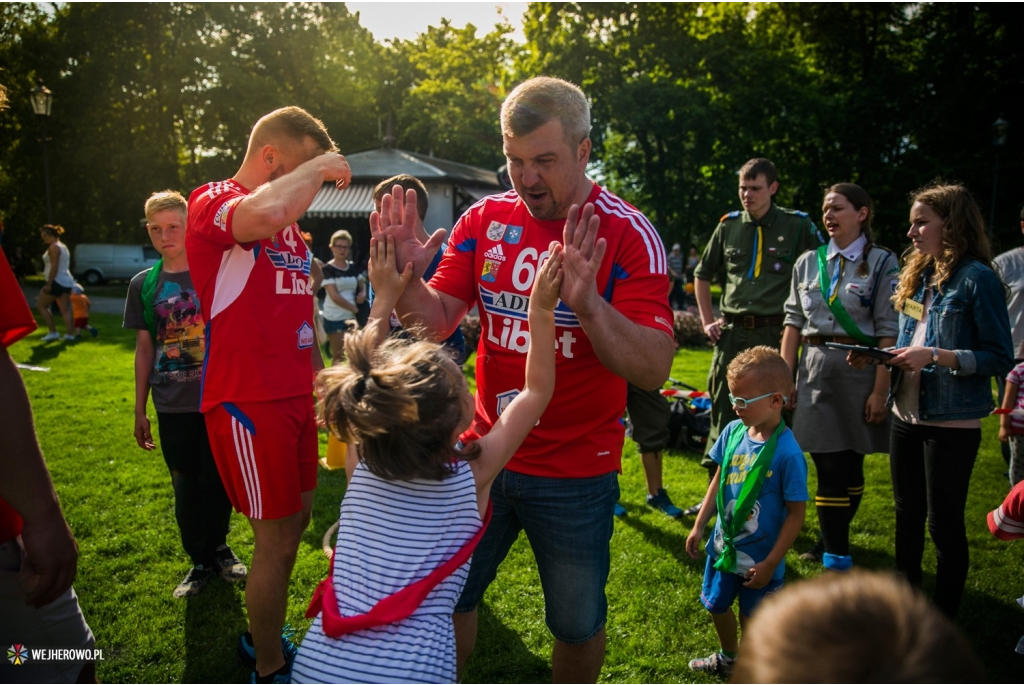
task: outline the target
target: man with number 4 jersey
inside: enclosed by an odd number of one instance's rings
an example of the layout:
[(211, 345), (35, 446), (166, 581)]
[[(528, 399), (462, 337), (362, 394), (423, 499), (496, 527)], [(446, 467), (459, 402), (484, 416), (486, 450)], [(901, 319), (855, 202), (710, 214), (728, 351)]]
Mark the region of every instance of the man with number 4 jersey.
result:
[(309, 284), (311, 257), (294, 222), (305, 212), (324, 182), (333, 181), (341, 188), (349, 182), (352, 173), (321, 122), (298, 107), (284, 107), (261, 118), (252, 129), (243, 164), (233, 178), (200, 186), (189, 196), (186, 249), (193, 280), (206, 320), (206, 354), (203, 365), (201, 404), (218, 470), (234, 507), (248, 517), (254, 532), (254, 550), (245, 594), (250, 628), (240, 639), (239, 653), (256, 662), (252, 682), (288, 682), (295, 646), (281, 636), (287, 604), (288, 582), (302, 533), (309, 521), (316, 478), (318, 444), (312, 394), (314, 372), (323, 367), (312, 322), (312, 294)]

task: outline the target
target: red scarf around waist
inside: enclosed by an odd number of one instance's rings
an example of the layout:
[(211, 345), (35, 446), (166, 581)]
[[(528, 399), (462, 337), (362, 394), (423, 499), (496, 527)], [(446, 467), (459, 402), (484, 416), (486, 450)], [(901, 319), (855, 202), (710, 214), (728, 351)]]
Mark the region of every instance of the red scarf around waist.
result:
[(335, 639), (349, 633), (398, 622), (410, 616), (422, 603), (430, 592), (443, 580), (468, 561), (491, 521), (492, 506), (489, 500), (483, 523), (477, 533), (452, 556), (424, 578), (382, 599), (366, 613), (344, 617), (340, 615), (333, 587), (333, 574), (336, 555), (332, 555), (328, 576), (320, 582), (315, 590), (305, 616), (310, 619), (323, 612), (323, 633)]

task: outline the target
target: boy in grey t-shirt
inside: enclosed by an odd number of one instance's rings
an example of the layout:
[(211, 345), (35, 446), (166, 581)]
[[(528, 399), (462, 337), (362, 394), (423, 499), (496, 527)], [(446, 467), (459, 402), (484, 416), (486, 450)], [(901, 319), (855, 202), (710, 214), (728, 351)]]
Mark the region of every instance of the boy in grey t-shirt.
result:
[(151, 195), (145, 207), (149, 237), (163, 259), (159, 264), (136, 275), (130, 283), (126, 300), (123, 328), (137, 330), (135, 362), (135, 437), (139, 446), (147, 451), (155, 449), (146, 408), (151, 389), (156, 412), (162, 451), (172, 479), (175, 496), (175, 513), (184, 548), (194, 566), (173, 592), (175, 598), (197, 594), (216, 571), (231, 582), (243, 579), (248, 570), (225, 543), (232, 509), (212, 455), (203, 415), (199, 412), (205, 321), (189, 274), (184, 245), (187, 210), (186, 200), (178, 193), (167, 191)]

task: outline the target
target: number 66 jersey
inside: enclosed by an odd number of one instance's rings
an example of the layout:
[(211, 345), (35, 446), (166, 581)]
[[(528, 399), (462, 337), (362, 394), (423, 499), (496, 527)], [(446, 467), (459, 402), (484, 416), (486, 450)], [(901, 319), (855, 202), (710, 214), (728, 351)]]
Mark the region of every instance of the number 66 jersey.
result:
[(309, 284), (311, 256), (294, 223), (268, 238), (244, 244), (235, 240), (231, 226), (236, 205), (250, 192), (232, 179), (198, 187), (189, 197), (186, 248), (191, 275), (206, 321), (206, 349), (200, 410), (204, 413), (224, 402), (263, 402), (312, 393), (313, 304)]
[[(562, 240), (564, 220), (545, 221), (533, 218), (514, 190), (478, 201), (460, 219), (452, 231), (444, 257), (429, 285), (434, 289), (478, 307), (482, 327), (476, 361), (476, 417), (464, 440), (485, 434), (503, 410), (523, 388), (530, 337), (527, 313), (529, 298), (539, 266), (547, 259), (549, 243)], [(560, 300), (555, 311), (556, 383), (553, 397), (541, 419), (506, 468), (523, 474), (561, 478), (585, 478), (619, 471), (624, 432), (621, 420), (626, 403), (626, 381), (603, 367), (574, 312)], [(672, 314), (667, 298), (668, 286), (665, 249), (657, 232), (641, 212), (595, 184), (586, 202), (594, 204), (600, 223), (598, 237), (607, 240), (607, 250), (597, 275), (597, 291), (629, 321), (673, 335)], [(631, 354), (644, 355), (644, 350), (631, 350)]]

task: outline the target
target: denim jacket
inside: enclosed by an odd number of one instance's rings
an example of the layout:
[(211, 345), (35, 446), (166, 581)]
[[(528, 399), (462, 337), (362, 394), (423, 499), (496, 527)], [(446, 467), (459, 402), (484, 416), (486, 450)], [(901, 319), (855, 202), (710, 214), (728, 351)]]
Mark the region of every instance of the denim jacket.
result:
[[(955, 351), (959, 366), (957, 370), (930, 364), (920, 370), (920, 413), (922, 419), (930, 421), (964, 420), (985, 417), (994, 407), (990, 377), (1004, 377), (1014, 366), (1013, 348), (1006, 303), (1006, 291), (1002, 282), (994, 272), (977, 260), (965, 259), (955, 266), (942, 291), (933, 291), (927, 322), (925, 346)], [(904, 313), (900, 313), (897, 348), (911, 345), (917, 321)], [(892, 368), (889, 401), (893, 401), (902, 376), (900, 369)], [(912, 299), (919, 303), (923, 302), (926, 284), (931, 275), (930, 270), (923, 274), (922, 281)]]

